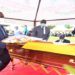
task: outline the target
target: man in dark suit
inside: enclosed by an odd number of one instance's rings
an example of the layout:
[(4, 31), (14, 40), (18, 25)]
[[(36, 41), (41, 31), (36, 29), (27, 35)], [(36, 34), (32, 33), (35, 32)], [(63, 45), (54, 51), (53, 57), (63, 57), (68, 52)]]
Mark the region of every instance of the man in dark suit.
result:
[(0, 25), (0, 71), (5, 67), (7, 67), (5, 66), (9, 63), (10, 59), (10, 56), (6, 47), (6, 44), (1, 42), (2, 40), (8, 37), (8, 35), (3, 26), (4, 25)]
[(46, 28), (46, 20), (41, 20), (40, 25), (35, 27), (34, 28), (32, 31), (32, 36), (39, 38), (42, 38), (44, 40), (48, 40), (49, 34), (50, 34), (50, 30), (47, 26)]
[(64, 36), (63, 34), (59, 36), (59, 40), (56, 40), (56, 42), (65, 43), (70, 43), (70, 41), (66, 39), (65, 38), (65, 34)]
[(3, 26), (4, 25), (0, 25), (0, 41), (8, 37), (8, 35), (6, 31)]

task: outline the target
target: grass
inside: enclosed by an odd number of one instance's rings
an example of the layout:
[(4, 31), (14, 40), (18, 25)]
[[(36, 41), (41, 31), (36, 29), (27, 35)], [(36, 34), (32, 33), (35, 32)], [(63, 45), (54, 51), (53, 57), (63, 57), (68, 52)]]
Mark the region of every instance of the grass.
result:
[[(50, 36), (48, 40), (48, 42), (53, 42), (59, 39), (59, 37), (54, 36)], [(65, 37), (65, 39), (67, 39), (71, 41), (71, 42), (75, 42), (75, 37)]]

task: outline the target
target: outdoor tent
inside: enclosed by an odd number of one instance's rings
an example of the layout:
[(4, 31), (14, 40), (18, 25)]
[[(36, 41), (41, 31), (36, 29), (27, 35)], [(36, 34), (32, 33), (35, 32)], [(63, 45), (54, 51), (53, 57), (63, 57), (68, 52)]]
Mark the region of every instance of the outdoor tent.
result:
[(40, 4), (39, 5), (39, 9), (37, 19), (38, 20), (44, 19), (43, 18), (48, 20), (53, 19), (68, 18), (75, 18), (75, 0), (0, 0), (0, 11), (4, 13), (5, 17), (14, 18), (23, 19), (30, 20), (34, 20), (35, 18), (36, 12), (38, 5), (39, 2)]
[[(3, 22), (2, 21), (1, 19), (1, 23), (2, 23), (6, 22), (6, 24), (10, 24), (12, 21), (13, 25), (14, 25), (18, 23), (20, 25), (25, 24), (29, 24), (27, 25), (33, 26), (35, 23), (32, 22), (40, 21), (42, 19), (46, 19), (49, 23), (50, 24), (58, 24), (54, 21), (60, 21), (64, 20), (64, 21), (68, 20), (67, 24), (69, 21), (69, 20), (73, 20), (70, 22), (73, 24), (75, 24), (75, 20), (74, 22), (75, 18), (75, 0), (0, 0), (0, 12), (3, 12), (4, 15), (6, 20)], [(8, 20), (11, 19), (10, 21)], [(16, 20), (15, 22), (13, 21)], [(23, 22), (20, 22), (21, 21)]]

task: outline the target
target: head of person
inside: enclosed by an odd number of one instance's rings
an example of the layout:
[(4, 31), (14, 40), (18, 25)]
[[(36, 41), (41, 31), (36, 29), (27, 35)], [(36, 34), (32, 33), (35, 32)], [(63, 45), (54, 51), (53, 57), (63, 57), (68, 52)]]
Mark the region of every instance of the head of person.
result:
[(60, 35), (59, 38), (60, 40), (64, 40), (65, 36), (64, 34)]
[(40, 26), (45, 26), (46, 24), (46, 20), (42, 19), (44, 20), (41, 20), (40, 24), (42, 25)]
[(27, 28), (27, 25), (25, 25), (23, 26)]
[(18, 26), (15, 26), (15, 29), (18, 30)]
[(24, 25), (24, 28), (27, 29), (27, 25)]

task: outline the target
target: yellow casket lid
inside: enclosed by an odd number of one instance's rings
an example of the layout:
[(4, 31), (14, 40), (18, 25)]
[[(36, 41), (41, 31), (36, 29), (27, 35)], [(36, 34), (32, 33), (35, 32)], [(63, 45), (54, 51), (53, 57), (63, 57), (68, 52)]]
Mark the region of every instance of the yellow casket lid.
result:
[(75, 56), (75, 44), (55, 44), (47, 42), (38, 42), (30, 41), (32, 42), (27, 42), (22, 48), (31, 50), (40, 51), (49, 52), (56, 53), (60, 54), (69, 55)]

